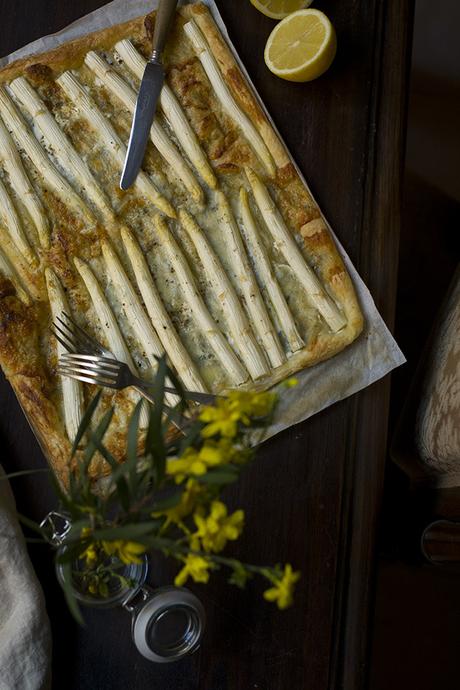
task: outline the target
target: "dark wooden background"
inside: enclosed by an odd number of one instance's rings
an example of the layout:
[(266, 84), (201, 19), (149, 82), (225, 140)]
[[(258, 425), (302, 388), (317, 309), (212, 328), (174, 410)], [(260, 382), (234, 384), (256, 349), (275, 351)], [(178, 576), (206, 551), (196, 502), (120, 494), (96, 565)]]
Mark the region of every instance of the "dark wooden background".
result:
[[(154, 687), (163, 690), (324, 690), (331, 688), (358, 690), (367, 686), (370, 615), (374, 591), (375, 534), (381, 499), (386, 448), (389, 378), (330, 408), (301, 425), (284, 432), (264, 446), (257, 462), (228, 494), (230, 504), (246, 508), (247, 528), (234, 553), (244, 560), (260, 563), (290, 562), (303, 572), (294, 608), (282, 613), (262, 600), (260, 587), (254, 582), (244, 594), (228, 586), (218, 575), (208, 587), (195, 587), (207, 610), (208, 628), (201, 650), (193, 658), (174, 665), (155, 666), (139, 656), (130, 642), (129, 615), (120, 610), (86, 613), (87, 627), (80, 630), (69, 616), (54, 578), (51, 553), (44, 547), (32, 546), (31, 555), (45, 591), (54, 636), (54, 687), (58, 690), (134, 690)], [(263, 47), (274, 22), (262, 16), (246, 0), (217, 2), (240, 55), (287, 144), (310, 183), (315, 196), (370, 289), (385, 320), (392, 327), (395, 306), (401, 178), (412, 1), (348, 0), (319, 1), (314, 5), (328, 13), (338, 32), (338, 55), (330, 71), (318, 81), (304, 85), (291, 84), (272, 77), (263, 64)], [(38, 37), (54, 31), (103, 4), (100, 0), (81, 0), (77, 3), (54, 0), (0, 0), (0, 54), (5, 54)], [(44, 460), (7, 384), (0, 380), (1, 461), (7, 471), (44, 465)], [(20, 510), (39, 520), (54, 504), (45, 479), (15, 479), (14, 488)], [(168, 584), (172, 573), (166, 563), (152, 565), (151, 584)]]

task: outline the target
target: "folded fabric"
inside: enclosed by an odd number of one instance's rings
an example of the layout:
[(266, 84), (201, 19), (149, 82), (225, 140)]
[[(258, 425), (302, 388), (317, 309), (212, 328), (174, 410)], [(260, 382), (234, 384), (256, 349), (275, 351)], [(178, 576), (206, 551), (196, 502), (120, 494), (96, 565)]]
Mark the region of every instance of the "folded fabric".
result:
[(460, 265), (451, 284), (448, 298), (441, 312), (439, 325), (426, 362), (424, 384), (417, 416), (415, 439), (419, 454), (428, 474), (435, 479), (438, 486), (460, 486)]
[(50, 686), (51, 652), (51, 637), (49, 621), (46, 613), (43, 593), (37, 579), (28, 555), (24, 538), (17, 519), (14, 499), (8, 483), (4, 478), (4, 472), (0, 465), (0, 690), (47, 690)]

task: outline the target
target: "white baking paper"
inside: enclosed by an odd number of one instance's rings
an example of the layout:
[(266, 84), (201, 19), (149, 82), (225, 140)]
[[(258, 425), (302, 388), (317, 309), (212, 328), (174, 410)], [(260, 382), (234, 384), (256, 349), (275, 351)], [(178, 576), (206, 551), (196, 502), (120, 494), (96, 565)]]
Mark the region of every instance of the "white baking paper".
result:
[[(331, 359), (296, 374), (299, 383), (295, 388), (284, 390), (274, 423), (268, 429), (267, 438), (293, 425), (303, 421), (326, 407), (359, 391), (375, 382), (406, 361), (379, 313), (369, 292), (337, 238), (335, 237), (338, 247), (353, 281), (365, 319), (365, 327), (363, 333), (353, 344)], [(77, 21), (55, 34), (41, 38), (0, 60), (1, 67), (19, 58), (47, 51), (75, 38), (128, 20), (148, 13), (158, 6), (158, 0), (115, 0)], [(258, 95), (228, 36), (226, 28), (213, 0), (200, 0), (207, 5), (254, 91)], [(275, 130), (275, 126), (263, 104), (258, 97)], [(292, 160), (303, 180), (303, 175)]]

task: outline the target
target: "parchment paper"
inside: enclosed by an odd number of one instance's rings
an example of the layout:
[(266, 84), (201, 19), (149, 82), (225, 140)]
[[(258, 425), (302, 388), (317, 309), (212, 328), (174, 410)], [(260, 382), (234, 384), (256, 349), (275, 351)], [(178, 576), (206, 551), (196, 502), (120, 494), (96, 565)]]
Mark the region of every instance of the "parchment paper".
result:
[[(353, 281), (365, 319), (365, 327), (363, 333), (353, 344), (331, 359), (297, 374), (299, 385), (283, 392), (275, 421), (268, 430), (267, 438), (309, 417), (332, 404), (351, 395), (375, 382), (403, 363), (405, 359), (379, 313), (369, 292), (334, 233), (333, 233), (342, 256)], [(115, 0), (82, 18), (55, 34), (41, 38), (0, 60), (1, 67), (19, 58), (47, 51), (75, 38), (128, 20), (148, 13), (158, 6), (158, 0)], [(255, 93), (257, 93), (228, 36), (226, 28), (214, 2), (210, 0), (202, 0), (209, 8)], [(275, 125), (258, 97), (275, 130)], [(303, 176), (293, 159), (294, 164), (303, 180)]]

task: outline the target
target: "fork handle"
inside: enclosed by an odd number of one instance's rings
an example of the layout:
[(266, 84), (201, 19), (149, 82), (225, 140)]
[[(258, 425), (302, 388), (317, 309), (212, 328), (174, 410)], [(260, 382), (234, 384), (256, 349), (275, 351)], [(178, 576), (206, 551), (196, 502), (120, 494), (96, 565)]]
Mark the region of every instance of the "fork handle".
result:
[(139, 385), (132, 385), (133, 389), (137, 391), (140, 395), (148, 401), (153, 404), (156, 402), (153, 396), (148, 393), (144, 388), (143, 386)]
[[(185, 390), (185, 398), (202, 404), (214, 404), (216, 400), (216, 396), (212, 394)], [(154, 402), (154, 400), (147, 390), (154, 385), (136, 377), (136, 382), (134, 387), (147, 399), (151, 402)], [(168, 386), (164, 387), (165, 392), (177, 395), (176, 389)]]
[[(171, 420), (174, 425), (184, 434), (188, 426), (190, 426), (191, 420), (185, 417), (181, 413), (177, 413), (172, 416)], [(143, 387), (135, 385), (133, 388), (135, 390), (145, 399), (149, 401), (150, 403), (155, 404), (155, 400)], [(164, 409), (170, 412), (173, 408), (167, 405), (164, 405)]]

